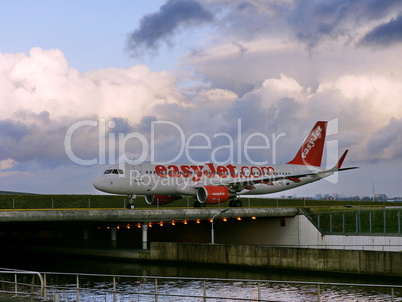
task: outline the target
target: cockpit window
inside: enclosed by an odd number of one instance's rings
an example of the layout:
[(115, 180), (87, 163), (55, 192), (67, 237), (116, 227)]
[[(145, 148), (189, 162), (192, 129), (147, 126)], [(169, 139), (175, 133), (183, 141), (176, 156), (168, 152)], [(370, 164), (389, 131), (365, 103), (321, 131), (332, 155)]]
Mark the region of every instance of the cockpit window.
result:
[(121, 169), (108, 169), (103, 173), (106, 174), (124, 174), (124, 171)]

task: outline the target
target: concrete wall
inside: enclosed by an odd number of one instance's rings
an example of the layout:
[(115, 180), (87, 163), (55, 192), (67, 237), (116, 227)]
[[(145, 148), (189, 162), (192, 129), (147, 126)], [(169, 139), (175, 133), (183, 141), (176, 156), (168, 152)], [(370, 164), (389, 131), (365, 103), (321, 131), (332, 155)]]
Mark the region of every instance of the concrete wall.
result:
[(150, 260), (175, 261), (218, 264), (239, 265), (265, 267), (285, 269), (308, 270), (330, 272), (402, 276), (402, 253), (396, 252), (365, 251), (359, 250), (340, 250), (273, 247), (245, 245), (201, 244), (152, 242), (150, 250)]
[(295, 219), (297, 222), (300, 241), (299, 242), (299, 246), (324, 248), (333, 249), (369, 250), (374, 251), (402, 251), (402, 237), (398, 236), (358, 235), (322, 235), (306, 217), (302, 215), (298, 215)]
[(252, 222), (249, 227), (245, 224), (237, 226), (229, 226), (227, 230), (223, 227), (217, 230), (217, 243), (249, 244), (313, 248), (341, 249), (358, 250), (387, 251), (402, 251), (402, 236), (352, 235), (324, 235), (303, 215), (297, 215), (296, 217), (282, 218), (274, 218)]

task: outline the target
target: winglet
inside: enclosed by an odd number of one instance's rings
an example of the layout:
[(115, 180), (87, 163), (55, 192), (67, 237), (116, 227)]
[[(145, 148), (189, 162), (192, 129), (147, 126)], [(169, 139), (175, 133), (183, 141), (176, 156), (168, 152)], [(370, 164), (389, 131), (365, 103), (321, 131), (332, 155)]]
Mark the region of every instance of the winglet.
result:
[(334, 168), (340, 169), (347, 154), (349, 150), (347, 149), (340, 158)]
[(330, 172), (342, 171), (346, 170), (356, 169), (359, 167), (353, 167), (341, 168), (342, 165), (349, 150), (347, 149), (342, 155), (335, 166), (331, 169), (326, 172)]
[(323, 152), (325, 141), (327, 122), (325, 121), (318, 121), (313, 128), (308, 136), (303, 143), (301, 147), (296, 155), (293, 160), (290, 161), (286, 164), (305, 165), (314, 166), (318, 167), (321, 166)]

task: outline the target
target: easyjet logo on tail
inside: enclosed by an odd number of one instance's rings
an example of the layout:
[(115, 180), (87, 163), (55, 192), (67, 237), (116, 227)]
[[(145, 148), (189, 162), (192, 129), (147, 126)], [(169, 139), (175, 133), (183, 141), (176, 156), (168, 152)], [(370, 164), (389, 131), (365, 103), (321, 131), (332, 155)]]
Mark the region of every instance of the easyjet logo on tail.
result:
[(311, 149), (312, 149), (316, 146), (315, 141), (319, 138), (320, 138), (322, 133), (322, 129), (320, 125), (318, 125), (317, 128), (312, 131), (309, 140), (308, 138), (308, 143), (304, 149), (301, 155), (303, 159), (306, 158)]
[(314, 126), (297, 153), (293, 159), (286, 164), (305, 165), (315, 166), (320, 167), (322, 160), (322, 156), (325, 143), (325, 139), (327, 126), (327, 122), (323, 121), (318, 121)]

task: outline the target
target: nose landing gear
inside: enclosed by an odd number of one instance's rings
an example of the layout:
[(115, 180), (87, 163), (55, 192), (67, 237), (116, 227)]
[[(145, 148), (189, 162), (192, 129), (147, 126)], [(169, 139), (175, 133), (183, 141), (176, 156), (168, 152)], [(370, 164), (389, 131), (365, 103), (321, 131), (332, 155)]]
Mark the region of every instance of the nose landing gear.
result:
[(131, 210), (135, 209), (135, 203), (136, 195), (128, 195), (130, 199), (129, 198), (129, 202), (127, 206), (127, 209), (133, 209)]

